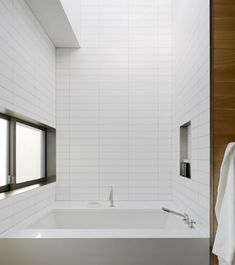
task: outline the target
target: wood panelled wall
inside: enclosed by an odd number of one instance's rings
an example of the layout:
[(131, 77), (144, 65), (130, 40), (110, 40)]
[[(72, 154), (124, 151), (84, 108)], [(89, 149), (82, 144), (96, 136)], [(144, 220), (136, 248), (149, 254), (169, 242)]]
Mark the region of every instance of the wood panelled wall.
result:
[[(214, 51), (213, 49), (214, 57), (214, 81), (213, 111), (214, 143), (214, 156), (213, 160), (214, 174), (214, 194), (213, 198), (215, 203), (216, 198), (220, 167), (225, 149), (228, 142), (235, 142), (235, 0), (214, 0), (212, 17), (214, 26)], [(217, 258), (214, 258), (214, 264), (218, 265)], [(214, 218), (214, 231), (216, 231), (216, 222)]]

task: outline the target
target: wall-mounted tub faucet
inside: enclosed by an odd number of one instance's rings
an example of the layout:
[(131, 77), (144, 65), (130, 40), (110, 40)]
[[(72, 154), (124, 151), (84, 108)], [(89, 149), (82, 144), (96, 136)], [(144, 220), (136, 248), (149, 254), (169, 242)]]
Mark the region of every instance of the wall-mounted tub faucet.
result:
[(164, 208), (161, 209), (166, 212), (170, 213), (183, 217), (183, 221), (188, 224), (189, 220), (189, 218), (188, 214), (184, 213), (184, 214), (177, 212), (173, 210), (171, 210), (167, 208), (162, 207)]
[(173, 210), (171, 210), (167, 208), (164, 208), (163, 206), (162, 210), (166, 212), (170, 213), (183, 217), (183, 221), (190, 227), (188, 228), (195, 228), (195, 226), (193, 226), (197, 223), (192, 219), (190, 219), (188, 214), (184, 213), (184, 214), (177, 212)]
[(110, 207), (114, 207), (113, 193), (113, 187), (112, 185), (110, 191), (109, 195)]

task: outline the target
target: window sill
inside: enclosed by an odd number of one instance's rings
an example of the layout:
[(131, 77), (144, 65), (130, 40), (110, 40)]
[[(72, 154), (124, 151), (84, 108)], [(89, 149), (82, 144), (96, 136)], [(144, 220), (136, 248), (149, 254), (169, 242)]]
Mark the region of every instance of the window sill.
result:
[(0, 200), (1, 200), (12, 197), (13, 196), (24, 193), (25, 192), (27, 192), (38, 188), (49, 184), (57, 182), (56, 181), (56, 179), (54, 178), (43, 182), (25, 187), (13, 190), (0, 193)]

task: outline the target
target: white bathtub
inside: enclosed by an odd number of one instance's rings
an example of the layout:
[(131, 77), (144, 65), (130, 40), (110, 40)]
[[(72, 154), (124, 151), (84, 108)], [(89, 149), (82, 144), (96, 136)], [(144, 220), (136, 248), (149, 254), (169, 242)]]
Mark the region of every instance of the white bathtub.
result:
[[(164, 206), (175, 209), (175, 207), (166, 203), (159, 204), (155, 203), (143, 203), (133, 204), (116, 202), (116, 207), (110, 209), (107, 203), (58, 203), (34, 216), (2, 235), (4, 239), (0, 241), (0, 249), (4, 250), (4, 256), (9, 260), (10, 251), (13, 249), (21, 249), (21, 253), (27, 253), (27, 255), (22, 255), (22, 260), (16, 259), (18, 265), (24, 264), (37, 265), (37, 261), (33, 259), (33, 255), (37, 253), (38, 248), (40, 247), (40, 252), (47, 253), (38, 264), (43, 265), (65, 265), (81, 265), (127, 265), (131, 264), (140, 265), (209, 265), (209, 239), (207, 233), (198, 227), (191, 229), (181, 220), (182, 218), (164, 212), (160, 210), (160, 206)], [(14, 264), (14, 255), (12, 259), (12, 265)]]

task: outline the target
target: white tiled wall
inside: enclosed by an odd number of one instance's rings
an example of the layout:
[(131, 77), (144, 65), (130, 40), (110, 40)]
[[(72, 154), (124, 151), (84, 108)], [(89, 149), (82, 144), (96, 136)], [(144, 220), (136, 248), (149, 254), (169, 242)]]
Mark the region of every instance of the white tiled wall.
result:
[(0, 107), (4, 107), (30, 117), (43, 123), (51, 126), (55, 126), (55, 48), (34, 16), (29, 8), (23, 0), (0, 0)]
[(20, 222), (24, 220), (48, 206), (55, 200), (55, 183), (43, 186), (8, 198), (0, 200), (0, 234), (9, 229)]
[[(35, 18), (31, 11), (23, 0), (0, 0), (0, 108), (4, 108), (21, 114), (53, 127), (55, 124), (55, 48)], [(55, 189), (53, 184), (47, 186), (5, 199), (0, 199), (0, 233), (42, 208), (51, 203), (55, 196)]]
[[(190, 215), (209, 231), (209, 217), (210, 191), (209, 187), (210, 183), (210, 162), (209, 158), (210, 148), (210, 108), (209, 103), (210, 99), (209, 70), (209, 0), (180, 0), (174, 1), (173, 8), (173, 36), (174, 34), (173, 55), (174, 60), (173, 65), (173, 129), (174, 165), (173, 169), (174, 199), (185, 212), (189, 212)], [(191, 120), (191, 157), (192, 179), (187, 179), (179, 176), (179, 126)]]
[(166, 200), (171, 199), (171, 162), (172, 154), (171, 129), (171, 0), (99, 0), (81, 0), (81, 49), (57, 49), (57, 174), (57, 200), (103, 200), (108, 198), (109, 186), (114, 185), (115, 200)]

